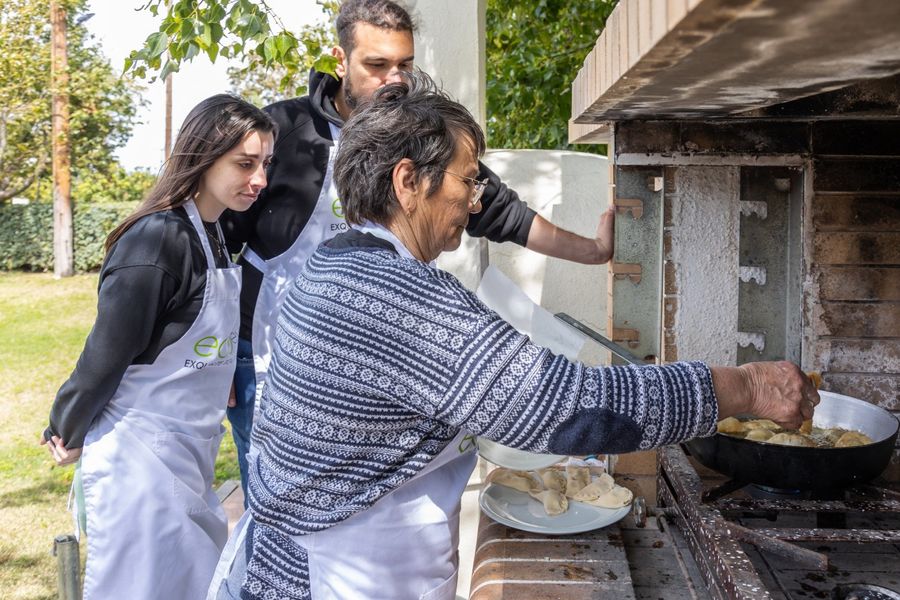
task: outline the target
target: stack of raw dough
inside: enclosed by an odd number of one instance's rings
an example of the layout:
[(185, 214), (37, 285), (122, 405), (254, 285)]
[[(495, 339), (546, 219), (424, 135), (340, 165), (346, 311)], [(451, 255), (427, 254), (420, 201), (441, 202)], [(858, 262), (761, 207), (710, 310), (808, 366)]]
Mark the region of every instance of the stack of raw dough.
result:
[(496, 469), (489, 474), (488, 482), (509, 487), (528, 494), (542, 503), (546, 513), (552, 517), (568, 511), (569, 499), (599, 507), (614, 509), (629, 505), (633, 498), (632, 491), (618, 485), (610, 475), (604, 472), (594, 476), (590, 468), (570, 464), (564, 470), (552, 467), (535, 471), (516, 471), (503, 468)]

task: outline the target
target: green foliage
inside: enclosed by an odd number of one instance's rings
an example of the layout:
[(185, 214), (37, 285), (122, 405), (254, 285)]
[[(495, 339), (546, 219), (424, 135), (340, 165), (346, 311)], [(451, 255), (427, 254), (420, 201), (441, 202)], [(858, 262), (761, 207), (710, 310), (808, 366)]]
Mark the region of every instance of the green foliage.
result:
[(156, 175), (146, 170), (139, 169), (129, 172), (119, 165), (113, 165), (107, 174), (102, 176), (79, 176), (73, 182), (71, 195), (76, 205), (91, 203), (126, 203), (135, 204), (144, 198), (156, 181)]
[(605, 147), (596, 145), (576, 146), (567, 144), (568, 121), (571, 116), (571, 85), (586, 56), (591, 51), (617, 0), (488, 0), (486, 18), (487, 130), (488, 146), (495, 148), (509, 148), (566, 149), (605, 153)]
[[(605, 153), (605, 146), (592, 145), (574, 146), (568, 144), (568, 121), (571, 115), (571, 85), (617, 0), (488, 0), (486, 20), (487, 131), (489, 147), (501, 148), (569, 149)], [(268, 104), (286, 96), (306, 94), (305, 77), (311, 65), (320, 71), (333, 73), (335, 60), (325, 52), (334, 44), (334, 33), (321, 26), (307, 27), (295, 34), (286, 29), (264, 0), (174, 0), (167, 10), (163, 0), (151, 0), (143, 7), (155, 14), (166, 13), (159, 28), (125, 64), (142, 78), (151, 70), (164, 75), (203, 51), (213, 60), (218, 56), (242, 58), (246, 68), (229, 70), (234, 91), (257, 104)], [(340, 3), (334, 0), (316, 0), (332, 22)]]
[[(49, 2), (45, 0), (3, 0), (0, 4), (0, 134), (0, 201), (21, 194), (49, 171), (51, 142), (50, 135), (51, 92), (50, 87), (50, 39)], [(116, 164), (113, 152), (126, 142), (137, 119), (137, 106), (133, 97), (138, 89), (130, 80), (117, 77), (83, 26), (74, 24), (75, 17), (87, 8), (88, 0), (66, 0), (68, 19), (67, 47), (69, 71), (70, 117), (70, 139), (72, 171), (76, 177), (105, 177)]]
[[(27, 205), (0, 205), (0, 270), (53, 271), (53, 206), (45, 203), (32, 203)], [(103, 246), (109, 232), (134, 210), (135, 203), (97, 204), (77, 204), (73, 214), (74, 228), (75, 268), (78, 272), (96, 271), (101, 266), (105, 253)]]
[[(257, 54), (250, 57), (250, 62), (243, 67), (229, 67), (228, 74), (233, 92), (259, 106), (264, 106), (291, 96), (302, 96), (308, 93), (307, 74), (314, 68), (319, 71), (334, 72), (334, 58), (329, 54), (322, 54), (338, 44), (336, 32), (332, 26), (320, 25), (306, 25), (297, 36), (304, 41), (306, 47), (314, 50), (302, 55), (299, 65), (293, 69), (277, 63), (266, 68)], [(320, 0), (319, 3), (326, 17), (325, 21), (330, 24), (335, 21), (339, 4), (335, 2), (324, 2)]]
[[(106, 173), (81, 172), (73, 178), (71, 188), (71, 197), (74, 204), (101, 203), (136, 203), (143, 199), (156, 181), (156, 175), (145, 169), (127, 170), (117, 163), (112, 163), (108, 168)], [(46, 172), (27, 193), (27, 197), (31, 202), (52, 203), (52, 176)]]
[[(56, 468), (45, 447), (37, 445), (38, 436), (46, 426), (50, 404), (58, 388), (72, 370), (95, 317), (97, 276), (88, 274), (56, 280), (51, 274), (0, 273), (0, 337), (4, 342), (0, 348), (0, 414), (12, 416), (0, 420), (0, 528), (4, 533), (0, 546), (0, 588), (7, 599), (49, 600), (58, 598), (56, 558), (48, 551), (55, 536), (72, 531), (72, 519), (65, 506), (73, 473), (73, 467)], [(85, 546), (82, 541), (82, 559), (85, 555)]]
[[(158, 31), (150, 34), (140, 49), (132, 52), (126, 60), (125, 69), (142, 78), (148, 77), (148, 71), (164, 79), (169, 73), (177, 72), (183, 62), (189, 62), (202, 53), (213, 63), (220, 56), (227, 58), (239, 58), (247, 67), (232, 74), (232, 78), (251, 73), (265, 82), (269, 71), (277, 68), (279, 92), (296, 94), (305, 91), (304, 82), (312, 60), (326, 72), (334, 72), (336, 59), (322, 54), (328, 50), (329, 35), (319, 27), (306, 27), (297, 33), (290, 31), (272, 11), (264, 0), (173, 0), (166, 7), (166, 0), (149, 0), (142, 8), (156, 15), (163, 15)], [(324, 10), (334, 15), (338, 6), (337, 0), (316, 0)], [(151, 82), (157, 78), (151, 75)]]

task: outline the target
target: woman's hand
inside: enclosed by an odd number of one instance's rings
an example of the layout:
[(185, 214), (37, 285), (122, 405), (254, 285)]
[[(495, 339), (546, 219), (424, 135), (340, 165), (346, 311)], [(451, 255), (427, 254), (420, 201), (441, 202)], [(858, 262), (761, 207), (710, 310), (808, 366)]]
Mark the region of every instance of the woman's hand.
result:
[(820, 400), (817, 390), (810, 379), (794, 363), (784, 361), (780, 362), (760, 362), (748, 363), (736, 368), (712, 367), (714, 385), (719, 404), (719, 419), (742, 413), (749, 413), (761, 418), (769, 419), (788, 429), (798, 429), (804, 420), (812, 418), (814, 409)]
[(812, 419), (815, 406), (819, 405), (820, 397), (812, 381), (793, 363), (786, 361), (780, 362), (768, 362), (748, 363), (739, 367), (744, 372), (749, 384), (751, 406), (749, 412), (755, 415), (772, 420), (787, 429), (798, 429), (804, 420)]
[(41, 445), (47, 445), (49, 452), (59, 466), (63, 466), (77, 462), (80, 457), (82, 452), (82, 448), (66, 449), (63, 440), (57, 436), (52, 436), (49, 441), (41, 437), (40, 442)]

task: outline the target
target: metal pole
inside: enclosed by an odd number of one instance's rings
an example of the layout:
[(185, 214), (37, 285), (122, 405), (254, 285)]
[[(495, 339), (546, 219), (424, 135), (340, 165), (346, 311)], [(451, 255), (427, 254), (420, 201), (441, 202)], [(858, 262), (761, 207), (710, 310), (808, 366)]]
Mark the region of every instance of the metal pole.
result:
[(173, 74), (169, 73), (165, 80), (165, 135), (164, 160), (168, 161), (171, 153), (172, 145), (172, 104), (173, 82)]
[(58, 584), (59, 600), (82, 600), (82, 593), (80, 579), (80, 566), (79, 543), (73, 534), (57, 536), (54, 540), (54, 554), (58, 560)]
[[(171, 153), (172, 145), (172, 108), (173, 86), (173, 74), (169, 73), (166, 77), (165, 82), (165, 112), (164, 157), (164, 161), (168, 161)], [(166, 0), (165, 5), (168, 10), (170, 5), (170, 0)]]
[(66, 277), (74, 275), (74, 241), (71, 196), (69, 134), (69, 112), (66, 31), (66, 11), (58, 0), (51, 0), (50, 13), (52, 30), (51, 52), (52, 128), (52, 158), (54, 233), (54, 273), (56, 277)]

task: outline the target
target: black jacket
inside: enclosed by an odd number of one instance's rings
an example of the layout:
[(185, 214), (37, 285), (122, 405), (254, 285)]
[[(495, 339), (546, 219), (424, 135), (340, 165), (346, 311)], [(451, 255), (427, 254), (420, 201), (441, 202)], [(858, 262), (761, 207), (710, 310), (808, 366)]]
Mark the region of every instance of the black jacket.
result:
[[(112, 247), (105, 258), (99, 277), (97, 317), (73, 372), (58, 392), (50, 412), (50, 424), (43, 437), (49, 440), (51, 434), (61, 436), (69, 449), (81, 447), (88, 429), (115, 393), (128, 367), (132, 365), (152, 364), (164, 349), (181, 338), (195, 321), (203, 304), (208, 265), (203, 245), (183, 207), (147, 215), (136, 222)], [(226, 265), (224, 254), (217, 258), (219, 268)]]
[[(325, 177), (330, 148), (333, 144), (328, 123), (341, 127), (344, 123), (334, 107), (334, 97), (340, 86), (339, 81), (330, 76), (313, 71), (310, 77), (310, 95), (274, 103), (264, 109), (278, 123), (279, 131), (275, 144), (273, 160), (268, 173), (268, 186), (249, 210), (241, 213), (226, 210), (220, 219), (231, 251), (236, 254), (246, 244), (263, 259), (269, 259), (286, 251), (298, 237), (312, 214), (319, 196)], [(491, 171), (482, 164), (480, 177), (488, 177), (491, 181), (482, 198), (482, 211), (470, 217), (467, 231), (471, 235), (497, 242), (511, 241), (525, 246), (535, 213)], [(261, 274), (242, 259), (243, 275), (241, 298), (241, 338), (251, 340), (253, 314), (262, 278)]]

